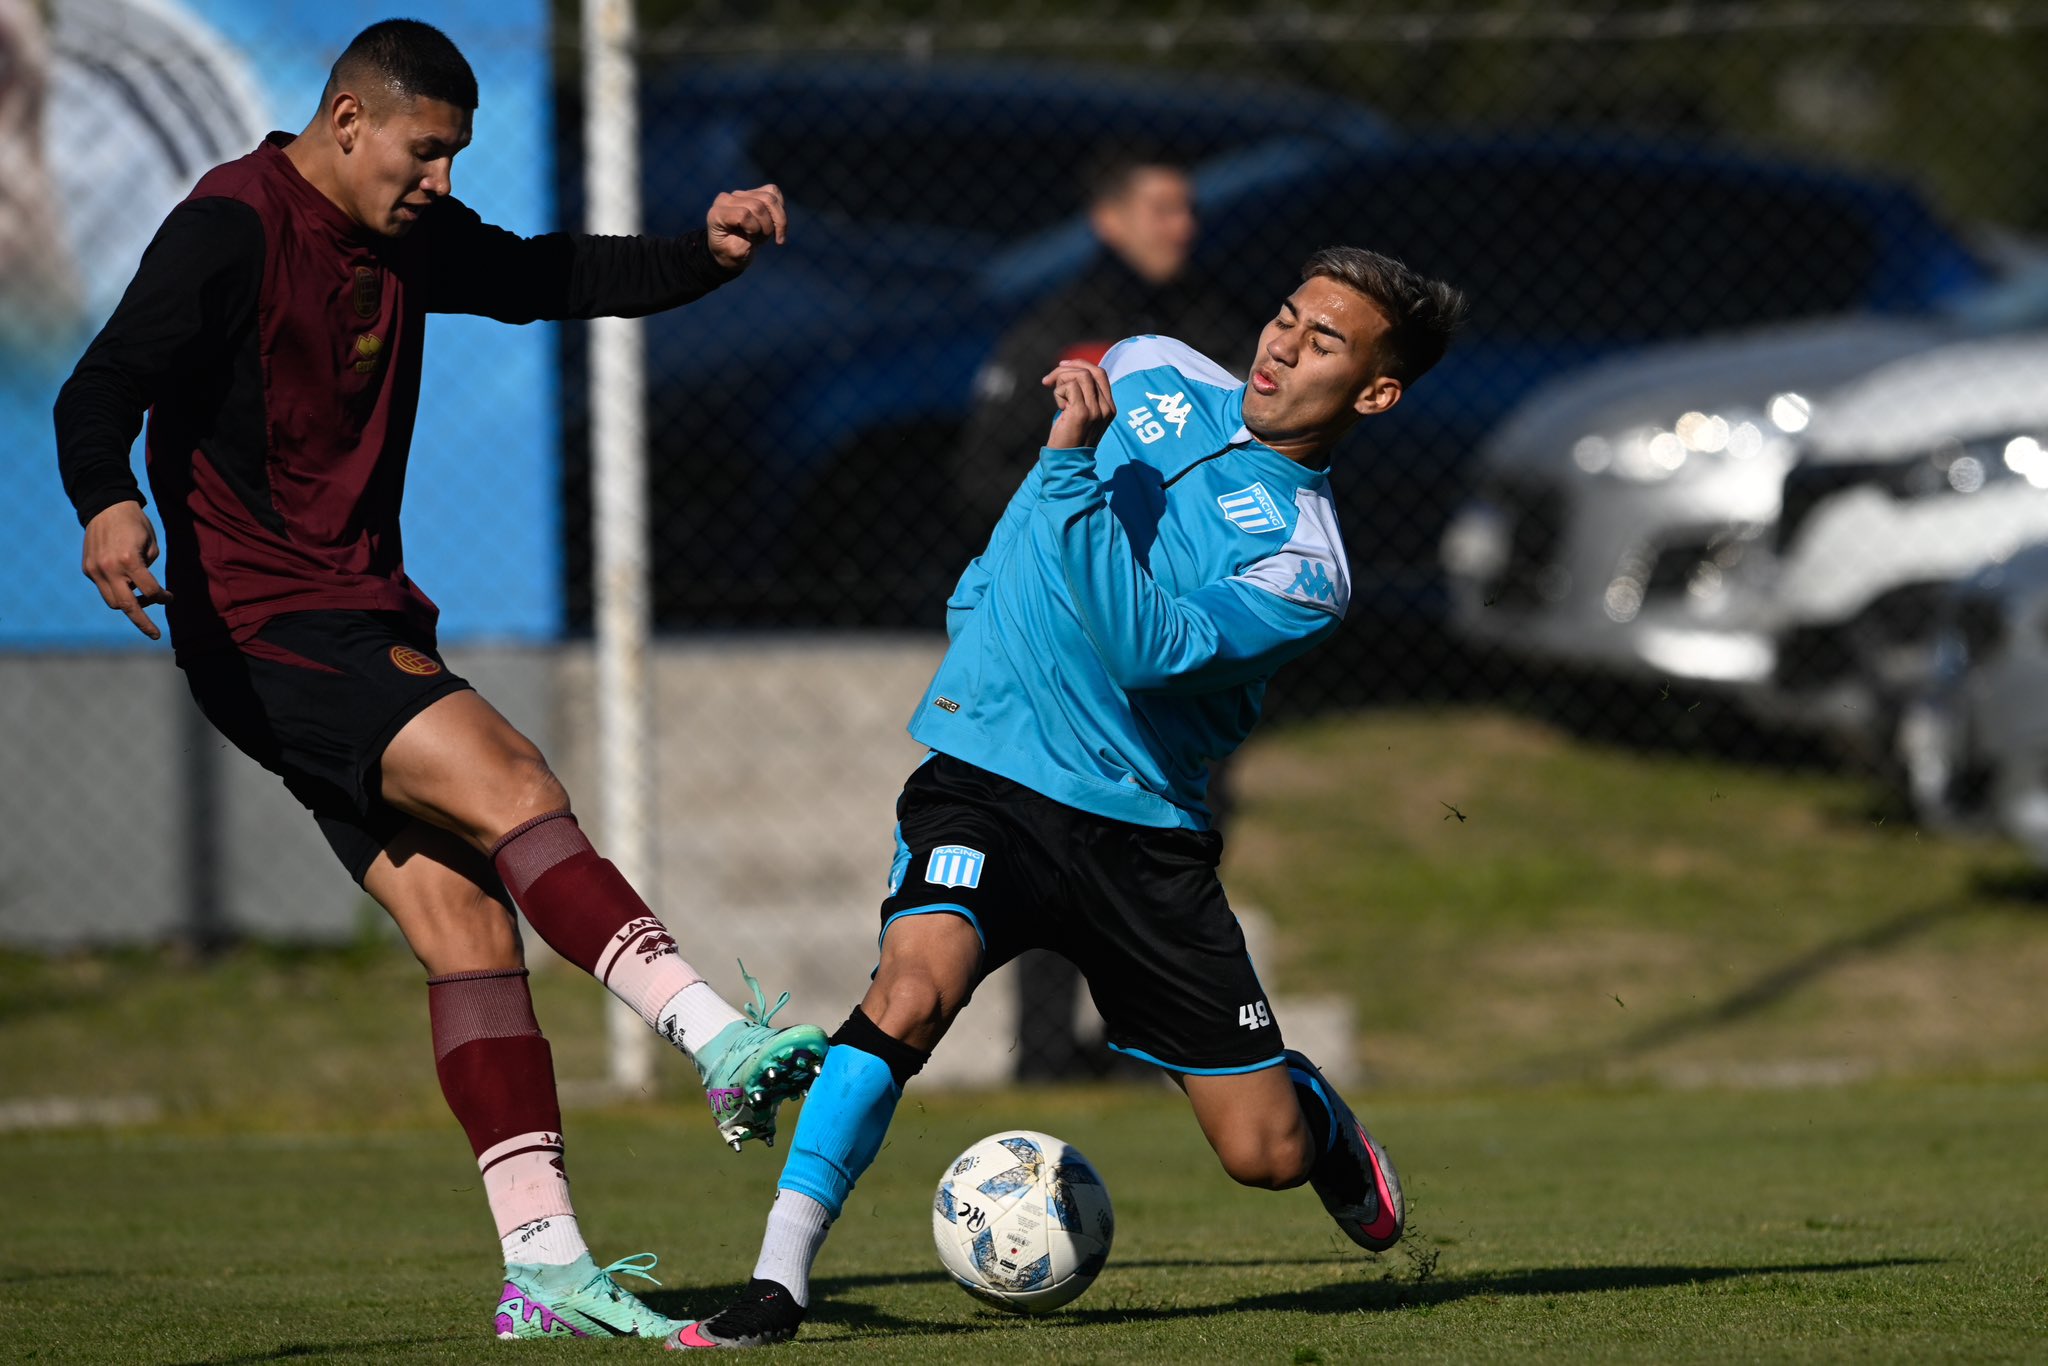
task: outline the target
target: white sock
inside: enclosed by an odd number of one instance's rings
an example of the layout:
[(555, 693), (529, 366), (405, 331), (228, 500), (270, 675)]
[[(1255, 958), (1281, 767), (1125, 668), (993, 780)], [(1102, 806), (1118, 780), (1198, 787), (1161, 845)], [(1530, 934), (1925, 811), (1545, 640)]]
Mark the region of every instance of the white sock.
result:
[(660, 1006), (656, 1019), (656, 1029), (675, 1046), (693, 1056), (728, 1026), (745, 1018), (707, 983), (699, 979), (675, 992)]
[(506, 1264), (553, 1266), (567, 1265), (589, 1252), (575, 1215), (550, 1215), (515, 1228), (500, 1236)]
[(779, 1189), (768, 1218), (763, 1243), (753, 1274), (754, 1278), (774, 1281), (785, 1287), (799, 1306), (808, 1307), (810, 1269), (824, 1242), (834, 1219), (825, 1206), (810, 1197), (789, 1189)]
[(662, 1005), (690, 986), (702, 982), (702, 976), (680, 954), (674, 939), (658, 916), (643, 915), (622, 926), (600, 953), (591, 973), (608, 989), (637, 1012), (651, 1026), (659, 1028)]
[(573, 1212), (563, 1158), (563, 1139), (559, 1133), (540, 1131), (510, 1137), (486, 1150), (477, 1160), (507, 1263), (530, 1265), (562, 1265), (588, 1252)]

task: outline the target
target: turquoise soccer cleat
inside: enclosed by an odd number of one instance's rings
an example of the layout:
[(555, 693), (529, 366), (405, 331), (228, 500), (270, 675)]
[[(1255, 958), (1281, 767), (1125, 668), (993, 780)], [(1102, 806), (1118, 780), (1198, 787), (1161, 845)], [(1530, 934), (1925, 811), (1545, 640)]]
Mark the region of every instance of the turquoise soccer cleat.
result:
[(622, 1259), (600, 1269), (587, 1253), (565, 1266), (509, 1265), (495, 1320), (496, 1335), (501, 1339), (610, 1336), (664, 1339), (687, 1324), (652, 1311), (612, 1279), (614, 1273), (636, 1276), (660, 1284), (649, 1272), (659, 1262), (654, 1254), (644, 1253)]
[(744, 1140), (759, 1139), (772, 1147), (776, 1129), (776, 1111), (782, 1102), (800, 1097), (814, 1081), (825, 1056), (827, 1041), (824, 1031), (813, 1024), (774, 1029), (771, 1020), (790, 999), (785, 991), (770, 1008), (758, 982), (740, 963), (741, 974), (754, 999), (745, 1008), (746, 1018), (729, 1025), (693, 1056), (721, 1136), (738, 1152)]

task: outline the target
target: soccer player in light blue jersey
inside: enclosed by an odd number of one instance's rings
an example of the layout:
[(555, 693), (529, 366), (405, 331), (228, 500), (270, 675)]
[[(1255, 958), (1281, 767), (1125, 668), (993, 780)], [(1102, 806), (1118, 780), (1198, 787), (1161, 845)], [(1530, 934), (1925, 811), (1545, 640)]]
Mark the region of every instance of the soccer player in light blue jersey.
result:
[(1387, 411), (1442, 355), (1465, 309), (1460, 292), (1374, 252), (1342, 247), (1317, 252), (1260, 336), (1246, 384), (1178, 341), (1140, 336), (1114, 346), (1098, 365), (1068, 360), (1045, 377), (1058, 413), (1039, 459), (948, 601), (949, 648), (909, 727), (932, 752), (905, 784), (875, 980), (837, 1034), (795, 1132), (752, 1281), (735, 1304), (668, 1337), (671, 1348), (762, 1346), (794, 1337), (810, 1301), (809, 1271), (854, 1183), (876, 1157), (900, 1096), (984, 975), (1030, 947), (1057, 951), (1081, 969), (1116, 1050), (1164, 1069), (1181, 1086), (1226, 1172), (1241, 1184), (1278, 1190), (1309, 1183), (1346, 1235), (1365, 1249), (1391, 1249), (1403, 1232), (1402, 1191), (1388, 1157), (1309, 1058), (1287, 1048), (1216, 874), (1222, 847), (1203, 806), (1208, 766), (1237, 748), (1257, 721), (1268, 677), (1336, 630), (1348, 604), (1349, 573), (1328, 490), (1328, 454), (1358, 421)]

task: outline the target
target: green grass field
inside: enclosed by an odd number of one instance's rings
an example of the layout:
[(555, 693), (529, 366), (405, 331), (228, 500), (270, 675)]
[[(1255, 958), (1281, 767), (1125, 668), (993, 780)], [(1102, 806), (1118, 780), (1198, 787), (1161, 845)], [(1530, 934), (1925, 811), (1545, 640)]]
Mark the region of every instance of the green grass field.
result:
[[(907, 1103), (891, 1145), (839, 1221), (818, 1272), (825, 1299), (799, 1349), (803, 1359), (1149, 1361), (1932, 1359), (2040, 1360), (2048, 1311), (2048, 1190), (2040, 1164), (2048, 1085), (1881, 1086), (1799, 1094), (1557, 1094), (1384, 1100), (1372, 1112), (1413, 1191), (1413, 1234), (1395, 1253), (1372, 1259), (1342, 1242), (1307, 1192), (1253, 1193), (1229, 1184), (1170, 1094), (1057, 1092)], [(0, 1142), (13, 1187), (0, 1268), (0, 1310), (13, 1360), (249, 1362), (320, 1356), (430, 1360), (501, 1359), (487, 1328), (497, 1286), (483, 1207), (460, 1135), (406, 1131), (369, 1135), (38, 1137)], [(983, 1131), (1028, 1122), (1085, 1145), (1117, 1200), (1119, 1239), (1103, 1279), (1070, 1309), (1042, 1320), (1015, 1320), (981, 1308), (943, 1279), (929, 1243), (930, 1192), (946, 1160)], [(745, 1279), (776, 1164), (769, 1153), (729, 1154), (694, 1109), (580, 1117), (570, 1148), (580, 1211), (603, 1256), (658, 1251), (668, 1286), (651, 1300), (671, 1314), (708, 1313)], [(593, 1343), (516, 1351), (649, 1351), (651, 1344)]]
[[(2005, 845), (1923, 838), (1847, 779), (1603, 748), (1502, 713), (1385, 714), (1276, 732), (1247, 753), (1227, 878), (1286, 932), (1270, 987), (1350, 995), (1370, 1080), (1354, 1094), (1404, 1172), (1413, 1204), (1409, 1242), (1376, 1259), (1343, 1243), (1310, 1196), (1235, 1189), (1165, 1087), (910, 1096), (879, 1164), (856, 1193), (819, 1267), (825, 1301), (797, 1349), (806, 1360), (1114, 1360), (2048, 1360), (2048, 967), (2048, 920), (2037, 876)], [(138, 1097), (155, 1120), (114, 1130), (0, 1134), (8, 1237), (0, 1240), (0, 1359), (91, 1361), (454, 1360), (528, 1350), (489, 1339), (495, 1248), (469, 1152), (434, 1092), (417, 968), (375, 937), (345, 952), (244, 951), (205, 965), (158, 953), (0, 959), (0, 1109), (46, 1096)], [(574, 1111), (568, 1121), (577, 1204), (600, 1255), (662, 1254), (658, 1306), (678, 1315), (713, 1310), (748, 1274), (778, 1155), (725, 1152), (678, 1084), (661, 1103)], [(1079, 1144), (1103, 1170), (1119, 1211), (1118, 1244), (1100, 1284), (1069, 1310), (1039, 1321), (993, 1315), (946, 1282), (929, 1245), (928, 1199), (943, 1163), (975, 1137), (1006, 1124), (1045, 1128)], [(583, 978), (542, 972), (535, 991), (565, 1078), (600, 1073), (601, 1005)], [(573, 1351), (646, 1352), (649, 1344), (589, 1343)]]

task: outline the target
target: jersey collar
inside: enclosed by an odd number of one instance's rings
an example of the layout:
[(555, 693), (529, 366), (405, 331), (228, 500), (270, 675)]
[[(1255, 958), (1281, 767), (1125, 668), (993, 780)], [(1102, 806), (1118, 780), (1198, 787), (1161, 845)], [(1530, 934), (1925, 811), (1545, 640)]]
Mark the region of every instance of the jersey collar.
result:
[(1242, 418), (1244, 388), (1240, 386), (1231, 396), (1223, 417), (1226, 424), (1235, 421), (1237, 427), (1228, 444), (1231, 449), (1239, 451), (1258, 468), (1262, 476), (1296, 487), (1308, 487), (1324, 482), (1330, 471), (1330, 466), (1311, 467), (1294, 460), (1256, 439), (1244, 424)]
[(308, 219), (339, 241), (366, 244), (373, 243), (376, 235), (360, 225), (303, 176), (285, 153), (285, 149), (295, 140), (295, 134), (273, 130), (259, 146), (257, 153)]
[[(1255, 438), (1242, 421), (1243, 389), (1241, 384), (1231, 394), (1219, 416), (1219, 425), (1235, 429), (1221, 449), (1205, 448), (1199, 445), (1181, 448), (1179, 461), (1172, 465), (1154, 464), (1163, 481), (1170, 484), (1195, 467), (1215, 458), (1233, 455), (1252, 464), (1260, 477), (1287, 487), (1307, 488), (1326, 482), (1330, 467), (1311, 468), (1293, 460)], [(1154, 458), (1149, 454), (1141, 458), (1150, 464)]]

